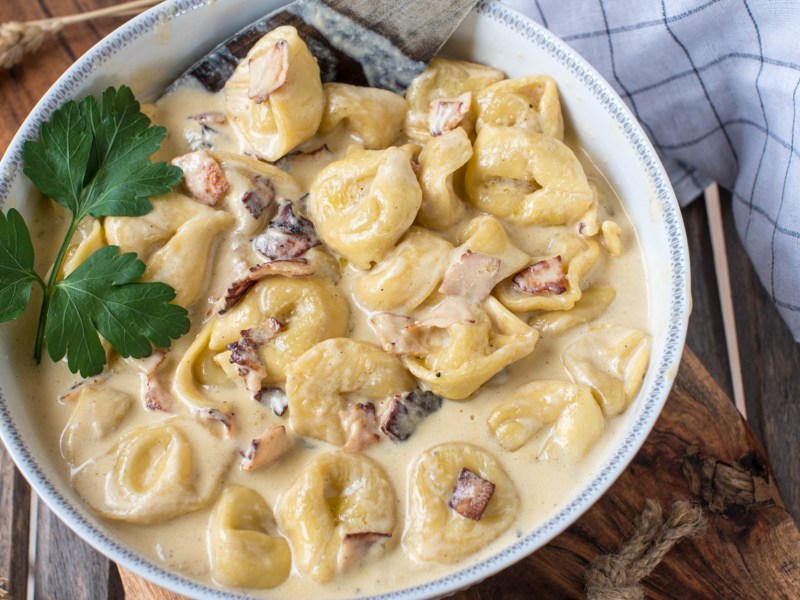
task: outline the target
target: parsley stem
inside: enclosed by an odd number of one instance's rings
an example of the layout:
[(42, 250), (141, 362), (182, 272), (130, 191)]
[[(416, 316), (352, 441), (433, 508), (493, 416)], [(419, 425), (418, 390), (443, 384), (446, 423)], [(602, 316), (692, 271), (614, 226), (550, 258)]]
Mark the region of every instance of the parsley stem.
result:
[(70, 243), (80, 221), (73, 216), (69, 228), (63, 241), (56, 259), (50, 273), (49, 279), (46, 285), (42, 282), (44, 289), (37, 330), (34, 351), (34, 358), (38, 365), (41, 360), (43, 350), (48, 311), (51, 297), (54, 290), (61, 267)]

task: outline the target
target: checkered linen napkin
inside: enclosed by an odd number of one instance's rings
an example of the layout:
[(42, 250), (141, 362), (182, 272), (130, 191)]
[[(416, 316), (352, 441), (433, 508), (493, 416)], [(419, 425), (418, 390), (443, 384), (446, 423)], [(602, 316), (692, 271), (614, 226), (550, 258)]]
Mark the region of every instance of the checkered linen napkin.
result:
[[(681, 205), (689, 204), (712, 180), (732, 191), (735, 224), (762, 282), (796, 338), (800, 342), (800, 117), (800, 4), (799, 0), (503, 0), (506, 4), (547, 27), (587, 59), (608, 80), (637, 117), (661, 157)], [(733, 272), (733, 290), (738, 286)]]

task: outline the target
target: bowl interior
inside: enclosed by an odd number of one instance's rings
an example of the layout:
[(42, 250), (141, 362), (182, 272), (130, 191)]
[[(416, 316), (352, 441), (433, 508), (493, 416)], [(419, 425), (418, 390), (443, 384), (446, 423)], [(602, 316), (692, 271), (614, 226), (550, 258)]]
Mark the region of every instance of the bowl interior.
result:
[[(648, 140), (625, 106), (598, 74), (563, 43), (532, 22), (495, 1), (484, 1), (467, 17), (443, 50), (444, 55), (494, 65), (512, 76), (536, 73), (551, 75), (557, 80), (569, 126), (618, 192), (638, 235), (648, 276), (649, 332), (654, 339), (651, 363), (638, 398), (628, 409), (613, 450), (577, 496), (567, 499), (547, 522), (485, 561), (419, 587), (389, 594), (385, 597), (417, 598), (450, 593), (493, 574), (551, 540), (597, 500), (633, 457), (653, 425), (663, 405), (680, 360), (690, 307), (688, 262), (685, 236), (679, 210), (666, 176)], [(18, 207), (25, 216), (31, 212), (25, 200), (33, 190), (21, 173), (20, 158), (22, 141), (36, 137), (40, 123), (67, 99), (97, 92), (111, 84), (128, 83), (139, 98), (154, 98), (191, 63), (240, 28), (285, 3), (278, 0), (172, 0), (125, 25), (79, 60), (51, 89), (28, 118), (0, 164), (0, 207)], [(57, 467), (41, 457), (54, 456), (52, 445), (59, 440), (41, 440), (30, 418), (36, 406), (21, 396), (8, 359), (20, 342), (0, 329), (0, 414), (0, 433), (18, 465), (38, 493), (61, 518), (91, 544), (116, 561), (163, 586), (196, 598), (241, 597), (207, 587), (168, 571), (125, 548), (105, 525), (84, 507)], [(185, 35), (203, 31), (206, 35)]]

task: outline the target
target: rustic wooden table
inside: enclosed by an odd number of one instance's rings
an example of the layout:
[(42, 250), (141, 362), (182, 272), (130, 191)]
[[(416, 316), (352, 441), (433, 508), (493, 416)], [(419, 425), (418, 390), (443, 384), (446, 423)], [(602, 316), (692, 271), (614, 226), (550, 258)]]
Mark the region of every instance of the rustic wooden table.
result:
[[(730, 267), (731, 298), (720, 298), (705, 203), (701, 197), (683, 211), (692, 261), (694, 311), (689, 327), (688, 344), (726, 395), (733, 396), (734, 380), (726, 347), (722, 307), (732, 301), (741, 364), (740, 371), (750, 428), (766, 449), (788, 512), (800, 522), (800, 463), (796, 446), (800, 435), (800, 345), (796, 344), (762, 288), (735, 232), (728, 193), (722, 192), (722, 230)], [(0, 445), (0, 578), (5, 579), (13, 598), (97, 600), (125, 598), (125, 593), (116, 566), (85, 544), (36, 499)], [(0, 73), (0, 151), (4, 152), (17, 129), (42, 94), (80, 55), (122, 23), (122, 19), (107, 19), (69, 27), (19, 66)], [(81, 12), (113, 4), (116, 0), (1, 0), (0, 22), (30, 20)], [(498, 597), (503, 588), (489, 585), (479, 597)], [(795, 563), (793, 577), (799, 568)]]

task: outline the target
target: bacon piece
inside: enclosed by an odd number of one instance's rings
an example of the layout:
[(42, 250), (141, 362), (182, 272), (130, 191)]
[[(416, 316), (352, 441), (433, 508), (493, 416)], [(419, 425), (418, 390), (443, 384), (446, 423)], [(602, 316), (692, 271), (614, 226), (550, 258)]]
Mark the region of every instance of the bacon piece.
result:
[(280, 38), (273, 47), (263, 54), (248, 61), (249, 75), (249, 84), (248, 97), (252, 99), (258, 104), (267, 100), (269, 96), (285, 84), (289, 66), (289, 50), (288, 43)]
[(226, 413), (214, 408), (200, 408), (197, 413), (201, 419), (210, 422), (217, 422), (223, 425), (227, 437), (231, 437), (233, 434), (235, 426), (234, 417), (234, 413)]
[(420, 422), (426, 417), (440, 408), (443, 402), (442, 398), (432, 392), (415, 389), (410, 392), (395, 395), (391, 400), (381, 419), (380, 428), (386, 436), (396, 442), (404, 441), (411, 436)]
[(309, 264), (305, 259), (293, 259), (289, 260), (276, 260), (252, 266), (244, 276), (232, 282), (219, 304), (218, 314), (223, 315), (236, 305), (257, 282), (266, 277), (273, 276), (300, 277), (313, 274), (315, 270), (314, 266)]
[(345, 534), (337, 556), (337, 569), (339, 573), (343, 573), (359, 565), (373, 552), (377, 553), (383, 551), (385, 544), (391, 537), (391, 533), (365, 532), (351, 533)]
[(299, 257), (311, 248), (320, 244), (315, 232), (313, 223), (305, 217), (295, 215), (292, 203), (287, 201), (280, 203), (275, 217), (269, 224), (267, 230), (256, 238), (253, 243), (256, 250), (272, 260), (284, 260)]
[(155, 373), (166, 361), (167, 353), (162, 350), (155, 350), (150, 357), (139, 359), (128, 359), (128, 363), (141, 372), (142, 378), (142, 386), (144, 390), (143, 396), (146, 409), (168, 412), (172, 402), (171, 396), (163, 388), (157, 378)]
[(241, 471), (254, 471), (262, 468), (274, 462), (289, 450), (289, 443), (285, 427), (279, 426), (265, 432), (260, 438), (253, 439), (249, 447), (243, 454), (243, 458), (240, 464)]
[(283, 416), (285, 414), (288, 407), (288, 397), (280, 388), (274, 387), (267, 387), (260, 390), (254, 394), (254, 399), (263, 404), (268, 404), (273, 413), (279, 417)]
[(455, 98), (443, 98), (432, 101), (429, 106), (429, 130), (431, 135), (435, 137), (439, 136), (446, 132), (456, 128), (463, 120), (469, 111), (472, 99), (472, 92), (466, 92)]
[(206, 150), (198, 150), (172, 159), (172, 164), (179, 167), (183, 170), (183, 185), (193, 198), (200, 202), (214, 207), (230, 188), (229, 184), (219, 164)]
[(449, 265), (444, 274), (439, 291), (449, 296), (460, 296), (476, 302), (484, 300), (491, 292), (498, 280), (499, 270), (501, 262), (498, 258), (467, 250), (458, 260)]
[(347, 452), (358, 452), (380, 441), (380, 437), (377, 432), (378, 424), (375, 408), (372, 403), (350, 404), (346, 410), (340, 410), (338, 414), (348, 437), (343, 449)]
[(472, 471), (463, 467), (460, 472), (451, 498), (448, 505), (462, 516), (476, 521), (481, 519), (495, 491), (495, 485), (491, 482), (483, 479)]
[(520, 291), (530, 294), (550, 293), (558, 295), (567, 291), (567, 282), (563, 267), (562, 257), (558, 255), (555, 257), (537, 262), (522, 270), (513, 277), (512, 282)]
[(187, 117), (192, 120), (197, 121), (205, 125), (224, 125), (227, 121), (225, 114), (218, 112), (203, 112)]
[(244, 380), (246, 389), (258, 393), (261, 389), (261, 382), (266, 375), (266, 371), (258, 352), (259, 348), (275, 336), (283, 329), (283, 324), (274, 317), (270, 317), (265, 328), (253, 327), (241, 331), (241, 339), (226, 346), (231, 353), (230, 362), (237, 365), (237, 371)]
[(264, 211), (270, 208), (275, 201), (276, 193), (273, 185), (271, 179), (262, 175), (255, 175), (252, 179), (253, 187), (247, 191), (242, 195), (241, 200), (254, 219), (260, 218)]

